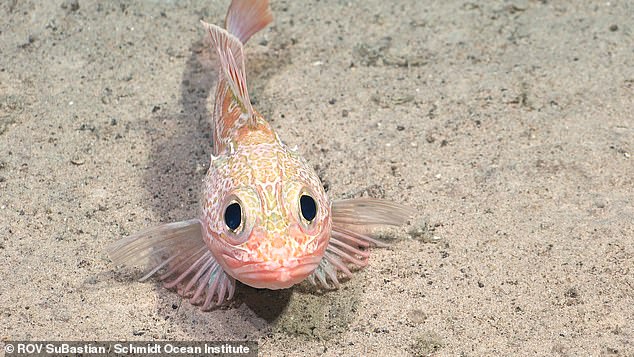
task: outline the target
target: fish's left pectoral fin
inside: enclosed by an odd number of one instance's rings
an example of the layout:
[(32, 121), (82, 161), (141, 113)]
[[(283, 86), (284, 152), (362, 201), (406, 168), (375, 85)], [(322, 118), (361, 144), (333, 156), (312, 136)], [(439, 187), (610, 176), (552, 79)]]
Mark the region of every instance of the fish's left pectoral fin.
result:
[(114, 263), (120, 265), (144, 267), (147, 271), (139, 280), (143, 281), (156, 274), (163, 281), (166, 288), (176, 288), (179, 294), (184, 297), (189, 298), (191, 303), (199, 305), (205, 310), (221, 304), (225, 301), (232, 299), (235, 289), (235, 280), (226, 274), (208, 249), (203, 239), (201, 222), (197, 219), (165, 224), (145, 230), (120, 240), (107, 248), (108, 253)]
[(351, 225), (356, 226), (369, 226), (382, 225), (399, 226), (405, 224), (417, 211), (406, 205), (382, 199), (368, 198), (354, 198), (350, 199), (335, 200), (332, 204), (332, 214), (333, 226)]
[(362, 268), (367, 265), (370, 253), (367, 248), (372, 245), (385, 246), (384, 244), (362, 233), (344, 229), (340, 227), (336, 231), (333, 226), (330, 240), (326, 248), (326, 251), (316, 270), (309, 276), (308, 281), (314, 285), (318, 285), (328, 289), (335, 288), (339, 288), (340, 284), (337, 274), (342, 273), (346, 278), (350, 279), (353, 275), (350, 267), (354, 269)]
[[(348, 278), (352, 278), (352, 273), (351, 271), (341, 257), (327, 249), (327, 251), (316, 269), (307, 279), (311, 284), (328, 289), (337, 289), (341, 286), (338, 277), (339, 272), (341, 272)], [(363, 266), (367, 265), (367, 256), (365, 259), (365, 263), (360, 264), (359, 266)]]
[(318, 267), (308, 279), (312, 284), (321, 286), (325, 288), (339, 288), (338, 274), (341, 273), (348, 278), (352, 277), (351, 268), (361, 268), (367, 266), (370, 253), (368, 248), (372, 246), (387, 247), (387, 244), (370, 236), (368, 232), (368, 227), (386, 225), (397, 226), (405, 224), (415, 211), (407, 206), (384, 200), (368, 198), (359, 198), (334, 201), (332, 205), (332, 228), (331, 237), (324, 256)]
[(212, 42), (212, 46), (216, 49), (220, 63), (220, 68), (237, 104), (240, 108), (249, 117), (248, 122), (253, 125), (255, 124), (254, 110), (251, 104), (247, 87), (243, 45), (238, 38), (218, 26), (201, 21), (201, 22), (209, 34)]

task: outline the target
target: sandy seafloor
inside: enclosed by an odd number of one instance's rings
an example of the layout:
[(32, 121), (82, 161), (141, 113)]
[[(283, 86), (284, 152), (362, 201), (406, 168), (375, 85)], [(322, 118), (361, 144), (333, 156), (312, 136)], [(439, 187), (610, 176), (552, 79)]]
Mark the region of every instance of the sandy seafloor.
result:
[(0, 340), (258, 340), (262, 356), (502, 355), (634, 356), (634, 4), (624, 1), (271, 1), (275, 22), (247, 44), (248, 78), (255, 107), (268, 118), (288, 145), (296, 145), (321, 176), (332, 198), (372, 196), (404, 202), (419, 211), (409, 226), (383, 233), (392, 248), (374, 250), (369, 267), (357, 273), (340, 290), (322, 293), (304, 285), (291, 291), (258, 291), (241, 285), (231, 305), (205, 313), (154, 281), (139, 284), (136, 271), (114, 267), (103, 250), (109, 243), (156, 223), (187, 219), (197, 216), (201, 182), (210, 158), (210, 108), (216, 77), (216, 62), (198, 20), (221, 23), (228, 1), (38, 1), (4, 0), (0, 6)]

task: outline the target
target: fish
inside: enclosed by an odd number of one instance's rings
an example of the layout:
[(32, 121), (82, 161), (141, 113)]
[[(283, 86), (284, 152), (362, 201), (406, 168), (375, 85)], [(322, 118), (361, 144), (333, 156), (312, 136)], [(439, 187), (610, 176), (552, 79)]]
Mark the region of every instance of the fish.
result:
[(297, 149), (285, 145), (264, 117), (253, 108), (247, 87), (244, 44), (256, 33), (268, 25), (273, 19), (268, 0), (232, 0), (226, 16), (224, 28), (201, 21), (218, 58), (219, 73), (212, 116), (212, 143), (210, 164), (203, 181), (202, 206), (199, 218), (159, 225), (121, 239), (106, 248), (115, 265), (142, 266), (148, 270), (139, 280), (143, 281), (156, 275), (168, 289), (175, 289), (179, 295), (206, 311), (233, 299), (237, 282), (259, 289), (285, 289), (306, 281), (319, 288), (335, 289), (340, 287), (342, 278), (350, 279), (355, 271), (366, 266), (370, 256), (369, 247), (388, 245), (370, 234), (371, 227), (380, 226), (399, 226), (405, 224), (414, 211), (407, 205), (368, 197), (330, 200), (317, 173), (301, 156)]

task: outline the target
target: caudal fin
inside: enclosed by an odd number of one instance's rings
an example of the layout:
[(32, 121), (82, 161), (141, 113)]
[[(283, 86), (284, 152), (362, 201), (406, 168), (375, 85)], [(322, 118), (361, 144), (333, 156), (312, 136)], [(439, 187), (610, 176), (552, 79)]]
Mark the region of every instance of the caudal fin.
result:
[(164, 281), (167, 288), (177, 287), (180, 295), (187, 298), (194, 304), (203, 304), (202, 308), (206, 310), (212, 307), (232, 298), (235, 290), (235, 280), (224, 272), (204, 243), (202, 235), (202, 227), (199, 219), (166, 224), (151, 228), (125, 238), (111, 245), (106, 249), (114, 264), (132, 266), (141, 266), (147, 269), (147, 273), (139, 279), (143, 281), (160, 271), (159, 279)]
[(229, 33), (238, 38), (243, 44), (247, 42), (250, 37), (268, 25), (273, 19), (268, 0), (233, 0), (229, 8), (225, 21), (225, 27)]
[(349, 279), (352, 275), (349, 265), (359, 268), (367, 265), (369, 256), (369, 246), (387, 247), (387, 244), (371, 237), (368, 233), (368, 227), (384, 225), (397, 226), (405, 224), (415, 211), (404, 205), (384, 200), (367, 198), (357, 198), (359, 199), (337, 200), (332, 203), (332, 230), (331, 237), (324, 256), (318, 267), (308, 279), (312, 283), (329, 289), (331, 282), (336, 289), (340, 285), (337, 276), (338, 272), (342, 272)]

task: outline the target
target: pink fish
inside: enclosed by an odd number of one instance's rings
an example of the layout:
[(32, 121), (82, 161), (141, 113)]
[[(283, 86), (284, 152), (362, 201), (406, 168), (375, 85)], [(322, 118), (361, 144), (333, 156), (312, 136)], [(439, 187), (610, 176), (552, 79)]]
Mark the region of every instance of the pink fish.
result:
[(116, 264), (143, 265), (150, 269), (141, 281), (157, 273), (167, 288), (177, 288), (179, 294), (206, 310), (233, 298), (236, 280), (256, 288), (279, 289), (288, 288), (305, 280), (325, 288), (340, 287), (340, 274), (351, 278), (353, 269), (367, 265), (369, 254), (368, 247), (385, 245), (366, 234), (367, 227), (378, 225), (402, 225), (413, 212), (405, 206), (387, 201), (365, 198), (330, 201), (316, 173), (295, 150), (285, 146), (270, 125), (252, 106), (247, 89), (243, 43), (273, 20), (267, 0), (233, 0), (226, 16), (225, 29), (202, 22), (218, 55), (220, 67), (213, 118), (213, 150), (210, 167), (204, 180), (202, 212), (200, 218), (153, 227), (123, 239), (108, 248), (110, 256)]

